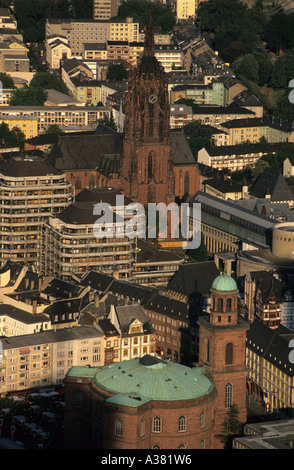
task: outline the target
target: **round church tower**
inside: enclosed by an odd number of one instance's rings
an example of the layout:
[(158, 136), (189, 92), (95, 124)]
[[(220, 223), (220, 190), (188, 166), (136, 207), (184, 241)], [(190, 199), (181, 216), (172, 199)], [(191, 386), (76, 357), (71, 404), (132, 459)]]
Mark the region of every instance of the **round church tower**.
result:
[(211, 298), (210, 319), (210, 323), (218, 325), (231, 325), (237, 323), (237, 312), (238, 290), (237, 285), (235, 281), (232, 277), (227, 275), (228, 274), (223, 273), (216, 278), (213, 283), (211, 289)]

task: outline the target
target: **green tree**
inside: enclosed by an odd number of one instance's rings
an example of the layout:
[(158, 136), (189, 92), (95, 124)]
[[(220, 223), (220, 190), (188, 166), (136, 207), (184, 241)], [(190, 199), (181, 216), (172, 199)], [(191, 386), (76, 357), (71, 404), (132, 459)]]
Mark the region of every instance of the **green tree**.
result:
[(47, 98), (47, 93), (42, 88), (36, 87), (26, 87), (21, 89), (15, 89), (12, 94), (9, 104), (11, 106), (43, 106), (45, 101)]
[(242, 424), (239, 420), (239, 413), (237, 405), (233, 404), (227, 412), (227, 415), (224, 421), (223, 426), (223, 432), (217, 436), (221, 441), (226, 449), (232, 448), (232, 442), (233, 438), (242, 435)]
[(109, 129), (117, 130), (117, 127), (114, 120), (113, 114), (112, 111), (109, 119), (107, 116), (103, 116), (105, 117), (98, 120), (98, 124), (101, 123), (99, 124), (106, 125), (104, 126), (111, 128)]
[(140, 27), (142, 28), (147, 25), (148, 21), (148, 17), (149, 7), (151, 8), (151, 12), (152, 24), (155, 26), (160, 26), (163, 33), (167, 33), (171, 31), (173, 27), (176, 23), (176, 18), (173, 12), (169, 9), (164, 7), (158, 3), (142, 2), (138, 0), (126, 0), (121, 3), (118, 10), (118, 15), (116, 19), (124, 21), (126, 17), (132, 17), (136, 21), (140, 23)]
[(15, 87), (13, 80), (11, 76), (4, 72), (1, 72), (0, 75), (0, 80), (2, 83), (2, 88), (5, 89), (14, 89)]
[(290, 14), (288, 15), (283, 12), (280, 12), (276, 14), (271, 16), (265, 27), (265, 35), (270, 49), (275, 52), (279, 52), (281, 48), (282, 49), (287, 49), (293, 47), (294, 31), (294, 14)]
[(271, 75), (272, 69), (272, 63), (267, 54), (263, 53), (257, 53), (255, 56), (256, 59), (258, 64), (258, 86), (262, 86), (269, 83)]
[(56, 74), (42, 71), (38, 71), (40, 72), (36, 72), (30, 83), (30, 87), (35, 87), (45, 89), (43, 90), (49, 89), (53, 89), (58, 91), (62, 93), (69, 94), (69, 91), (62, 79)]
[(258, 62), (255, 57), (251, 54), (245, 54), (244, 56), (240, 57), (234, 62), (233, 67), (234, 70), (238, 76), (243, 77), (243, 76), (252, 81), (256, 83), (259, 81), (258, 66)]
[(22, 146), (24, 142), (25, 138), (25, 136), (21, 130), (17, 127), (14, 127), (14, 128), (10, 130), (8, 125), (6, 123), (2, 122), (0, 126), (0, 140), (3, 140), (8, 143)]
[(204, 239), (202, 233), (201, 235), (201, 242), (199, 247), (198, 248), (190, 249), (186, 250), (186, 255), (189, 256), (190, 260), (190, 261), (195, 262), (195, 261), (198, 262), (207, 261), (209, 258), (208, 253), (206, 247), (204, 243)]
[(258, 161), (257, 159), (257, 161), (252, 169), (252, 176), (251, 183), (253, 184), (262, 173), (264, 172), (265, 168), (269, 167), (270, 166), (268, 162), (260, 158)]
[(186, 136), (191, 150), (196, 159), (198, 152), (201, 148), (211, 146), (212, 140), (213, 130), (208, 126), (201, 124), (201, 121), (196, 120), (191, 122), (184, 126), (184, 132)]
[(271, 86), (275, 89), (284, 89), (287, 85), (287, 78), (286, 69), (284, 61), (280, 56), (275, 62), (272, 69), (270, 82)]
[(113, 64), (108, 67), (107, 75), (107, 79), (111, 80), (120, 81), (121, 81), (127, 78), (128, 74), (123, 64)]

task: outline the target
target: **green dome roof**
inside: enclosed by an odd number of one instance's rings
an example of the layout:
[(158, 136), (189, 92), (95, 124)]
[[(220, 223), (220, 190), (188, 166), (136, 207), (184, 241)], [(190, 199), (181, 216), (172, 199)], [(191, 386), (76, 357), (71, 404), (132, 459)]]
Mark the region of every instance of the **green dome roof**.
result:
[(191, 368), (169, 361), (164, 361), (148, 355), (141, 357), (124, 361), (97, 368), (86, 368), (74, 367), (68, 372), (67, 376), (82, 375), (89, 374), (89, 369), (94, 382), (99, 386), (113, 393), (115, 395), (108, 398), (107, 402), (124, 404), (130, 406), (138, 406), (138, 402), (142, 404), (151, 400), (168, 401), (193, 399), (207, 395), (214, 389), (214, 384), (204, 373), (203, 367), (195, 367)]
[(218, 291), (227, 292), (237, 291), (238, 290), (237, 285), (235, 281), (232, 277), (228, 275), (224, 273), (220, 275), (213, 281), (212, 288), (213, 289)]

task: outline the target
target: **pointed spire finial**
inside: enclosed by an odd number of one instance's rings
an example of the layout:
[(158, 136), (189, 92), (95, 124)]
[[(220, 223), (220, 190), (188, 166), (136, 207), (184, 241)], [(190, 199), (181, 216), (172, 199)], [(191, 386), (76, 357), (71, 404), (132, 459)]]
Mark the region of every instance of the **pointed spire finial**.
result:
[(152, 23), (151, 12), (151, 6), (149, 6), (148, 15), (148, 24), (145, 29), (145, 33), (144, 50), (144, 55), (150, 56), (154, 56), (154, 39)]

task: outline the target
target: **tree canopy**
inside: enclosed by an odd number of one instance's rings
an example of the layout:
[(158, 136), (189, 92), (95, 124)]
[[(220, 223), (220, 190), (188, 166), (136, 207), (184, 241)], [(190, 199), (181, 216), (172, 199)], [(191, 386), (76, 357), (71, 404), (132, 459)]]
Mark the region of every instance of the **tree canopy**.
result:
[(22, 131), (18, 127), (14, 127), (14, 128), (10, 130), (8, 125), (6, 123), (2, 122), (0, 125), (0, 140), (3, 140), (8, 143), (13, 145), (22, 145), (25, 139), (25, 136)]
[(18, 24), (19, 29), (23, 30), (23, 34), (25, 42), (42, 42), (45, 38), (45, 28), (46, 18), (51, 18), (80, 19), (78, 18), (88, 19), (92, 19), (92, 0), (14, 0), (14, 11)]
[(123, 64), (111, 64), (108, 68), (107, 75), (107, 79), (112, 80), (120, 81), (127, 78), (128, 74)]
[(140, 23), (140, 27), (146, 26), (148, 22), (148, 17), (149, 7), (151, 8), (151, 12), (152, 24), (156, 26), (160, 26), (163, 33), (167, 33), (172, 30), (176, 23), (176, 18), (174, 14), (170, 9), (166, 8), (159, 3), (141, 2), (138, 0), (124, 0), (119, 7), (118, 12), (116, 19), (124, 21), (126, 17), (132, 17), (136, 21)]
[(62, 93), (69, 94), (69, 91), (62, 79), (56, 74), (48, 73), (50, 72), (38, 71), (40, 72), (36, 72), (30, 83), (30, 87), (35, 87), (44, 89), (53, 89), (58, 91)]
[(26, 88), (15, 89), (12, 94), (9, 104), (11, 106), (43, 106), (45, 101), (47, 98), (47, 94), (43, 88), (37, 87), (24, 87)]
[(11, 76), (4, 72), (1, 72), (0, 75), (0, 80), (2, 83), (2, 88), (5, 89), (11, 89), (15, 88), (15, 86), (13, 80)]
[(195, 120), (191, 122), (184, 126), (184, 132), (186, 136), (191, 150), (196, 159), (198, 152), (201, 148), (210, 146), (213, 133), (213, 131), (210, 126), (202, 125), (200, 121)]

